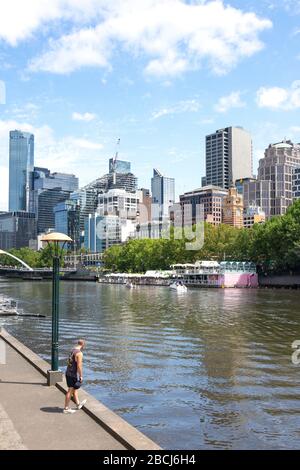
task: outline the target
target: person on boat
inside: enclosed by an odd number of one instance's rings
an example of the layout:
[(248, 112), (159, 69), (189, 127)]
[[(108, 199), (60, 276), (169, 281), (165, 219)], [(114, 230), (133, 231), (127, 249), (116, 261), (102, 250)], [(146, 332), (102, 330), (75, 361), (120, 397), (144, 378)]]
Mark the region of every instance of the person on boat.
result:
[[(65, 398), (65, 406), (63, 412), (66, 414), (70, 414), (74, 413), (82, 408), (86, 402), (86, 399), (80, 402), (78, 396), (78, 391), (82, 385), (83, 379), (83, 351), (85, 347), (85, 340), (79, 339), (77, 344), (72, 350), (69, 356), (67, 365), (66, 374), (66, 380), (68, 388), (68, 391)], [(74, 409), (68, 407), (73, 395), (74, 400), (78, 408)]]

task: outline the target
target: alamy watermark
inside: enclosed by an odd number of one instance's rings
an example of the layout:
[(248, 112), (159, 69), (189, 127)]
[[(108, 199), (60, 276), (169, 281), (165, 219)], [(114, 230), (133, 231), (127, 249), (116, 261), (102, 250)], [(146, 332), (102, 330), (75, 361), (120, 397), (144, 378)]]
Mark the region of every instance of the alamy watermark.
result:
[(296, 349), (295, 350), (291, 356), (292, 362), (294, 365), (299, 365), (300, 363), (300, 340), (295, 340), (292, 344), (292, 349)]
[(0, 81), (0, 105), (5, 105), (6, 103), (6, 89), (5, 82), (1, 80)]
[(140, 203), (138, 210), (117, 209), (112, 205), (108, 205), (104, 207), (98, 207), (97, 214), (101, 219), (96, 226), (96, 237), (101, 240), (113, 241), (122, 241), (122, 231), (126, 232), (126, 222), (131, 214), (134, 227), (133, 232), (129, 238), (148, 239), (164, 239), (185, 240), (185, 246), (186, 250), (194, 251), (199, 250), (204, 246), (204, 204), (199, 204), (195, 206), (191, 204), (174, 204), (171, 208), (157, 204), (152, 204), (150, 216), (147, 206)]
[(6, 344), (0, 337), (0, 365), (5, 365), (6, 363)]

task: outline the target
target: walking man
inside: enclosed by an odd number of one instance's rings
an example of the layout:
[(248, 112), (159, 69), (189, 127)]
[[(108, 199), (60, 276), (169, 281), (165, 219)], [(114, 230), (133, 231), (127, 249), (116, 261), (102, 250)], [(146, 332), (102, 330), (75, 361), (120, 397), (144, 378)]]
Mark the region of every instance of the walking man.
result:
[[(78, 391), (82, 384), (83, 378), (83, 350), (85, 346), (85, 342), (83, 339), (79, 339), (77, 345), (72, 350), (68, 360), (66, 374), (66, 380), (68, 388), (68, 391), (65, 398), (65, 407), (63, 411), (66, 414), (71, 414), (76, 412), (76, 409), (79, 410), (83, 407), (87, 400), (80, 402), (78, 396)], [(73, 395), (77, 408), (75, 409), (69, 408), (69, 403)]]

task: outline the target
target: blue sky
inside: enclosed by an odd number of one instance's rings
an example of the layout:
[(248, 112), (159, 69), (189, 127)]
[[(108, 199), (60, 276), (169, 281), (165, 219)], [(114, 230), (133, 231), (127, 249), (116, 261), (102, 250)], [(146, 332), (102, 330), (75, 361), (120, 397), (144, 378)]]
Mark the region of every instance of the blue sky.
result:
[(252, 132), (254, 148), (254, 172), (267, 144), (287, 138), (300, 142), (300, 0), (235, 0), (223, 1), (145, 0), (41, 0), (0, 0), (0, 209), (7, 209), (8, 149), (8, 131), (15, 128), (34, 132), (36, 139), (35, 165), (46, 166), (53, 171), (65, 171), (78, 175), (82, 186), (107, 171), (108, 159), (115, 153), (117, 139), (121, 139), (120, 158), (130, 160), (141, 186), (150, 187), (153, 166), (167, 175), (175, 177), (177, 194), (200, 186), (204, 170), (204, 143), (205, 135), (225, 126), (240, 125)]

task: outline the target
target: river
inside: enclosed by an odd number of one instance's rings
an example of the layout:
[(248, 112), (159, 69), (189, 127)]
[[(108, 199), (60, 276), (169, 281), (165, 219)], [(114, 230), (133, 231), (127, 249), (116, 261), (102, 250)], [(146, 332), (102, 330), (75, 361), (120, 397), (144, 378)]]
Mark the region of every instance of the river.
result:
[[(300, 339), (299, 292), (290, 290), (194, 289), (182, 295), (163, 287), (142, 287), (132, 290), (119, 286), (102, 285), (94, 283), (61, 282), (60, 350), (61, 366), (65, 365), (67, 355), (77, 338), (82, 337), (88, 341), (85, 356), (85, 389), (165, 449), (299, 449), (300, 435), (300, 366), (292, 363), (292, 342)], [(0, 319), (0, 323), (11, 333), (49, 362), (51, 347), (51, 283), (0, 279), (0, 292), (18, 300), (25, 312), (46, 314), (46, 319), (20, 318)]]

